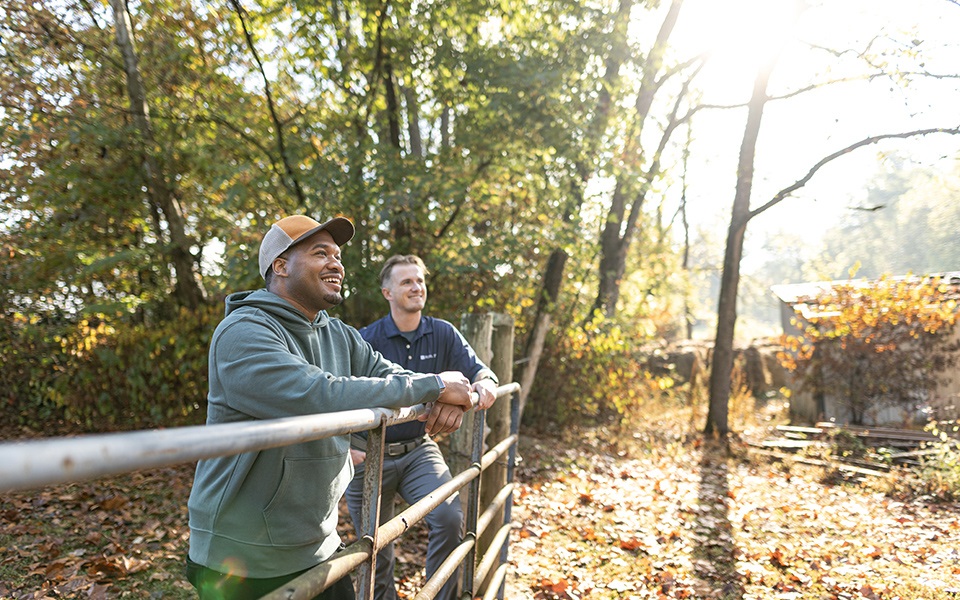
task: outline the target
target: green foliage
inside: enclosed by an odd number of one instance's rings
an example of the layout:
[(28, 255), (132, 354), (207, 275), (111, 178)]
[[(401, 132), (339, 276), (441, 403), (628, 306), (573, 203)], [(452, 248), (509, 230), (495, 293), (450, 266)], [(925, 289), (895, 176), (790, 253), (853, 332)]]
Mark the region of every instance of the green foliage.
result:
[[(455, 321), (464, 310), (499, 310), (515, 317), (520, 345), (528, 334), (547, 257), (561, 248), (569, 257), (558, 304), (567, 308), (554, 322), (559, 340), (573, 339), (589, 298), (599, 293), (597, 235), (613, 210), (610, 183), (619, 176), (631, 198), (644, 198), (622, 276), (623, 336), (675, 335), (678, 307), (670, 303), (684, 290), (676, 263), (667, 190), (674, 182), (675, 149), (655, 146), (682, 80), (693, 66), (676, 48), (665, 54), (647, 124), (637, 122), (639, 74), (648, 61), (655, 28), (633, 25), (659, 23), (665, 8), (661, 3), (585, 3), (566, 0), (365, 3), (257, 0), (240, 5), (179, 0), (147, 0), (127, 6), (150, 125), (148, 134), (132, 119), (127, 77), (109, 4), (41, 1), (4, 6), (0, 37), (10, 76), (0, 79), (0, 232), (3, 238), (0, 268), (0, 305), (7, 327), (38, 327), (33, 351), (59, 359), (37, 359), (58, 374), (66, 368), (56, 335), (74, 342), (87, 333), (67, 331), (70, 324), (101, 313), (115, 330), (97, 335), (105, 348), (149, 322), (157, 330), (173, 330), (181, 318), (176, 290), (188, 263), (210, 297), (262, 285), (255, 268), (259, 237), (274, 218), (295, 212), (348, 216), (357, 223), (358, 235), (345, 250), (347, 300), (336, 313), (350, 324), (363, 325), (384, 313), (375, 275), (386, 256), (400, 252), (420, 253), (432, 268), (430, 310)], [(152, 194), (144, 158), (150, 158), (183, 219), (182, 241)], [(565, 343), (552, 356), (579, 351), (579, 345)], [(641, 181), (654, 160), (658, 177)], [(79, 387), (92, 398), (94, 384), (84, 381)], [(143, 332), (148, 347), (160, 343)], [(630, 39), (616, 39), (629, 25)]]
[(919, 465), (901, 468), (891, 472), (884, 491), (894, 497), (920, 498), (940, 502), (957, 502), (960, 498), (960, 444), (956, 438), (960, 429), (957, 420), (947, 420), (929, 422), (925, 429), (938, 437), (936, 441), (923, 443), (921, 453), (918, 457)]
[(635, 418), (651, 401), (674, 397), (676, 383), (672, 377), (654, 375), (648, 367), (650, 352), (637, 337), (629, 334), (619, 325), (599, 317), (586, 328), (567, 329), (564, 336), (550, 344), (550, 355), (541, 368), (537, 384), (530, 394), (529, 420), (539, 424), (563, 424), (588, 421), (604, 422), (608, 420), (627, 421)]
[(37, 317), (28, 318), (20, 314), (15, 314), (8, 318), (0, 319), (0, 396), (3, 418), (6, 422), (36, 425), (58, 418), (59, 410), (48, 394), (56, 372), (63, 367), (65, 359), (52, 335), (47, 334), (54, 328), (47, 324), (38, 323)]
[(156, 325), (111, 323), (102, 314), (60, 324), (31, 322), (21, 317), (8, 322), (0, 330), (0, 354), (3, 358), (2, 379), (4, 419), (41, 429), (50, 421), (64, 421), (82, 429), (95, 431), (193, 424), (203, 419), (202, 407), (206, 393), (206, 367), (209, 341), (222, 309), (206, 306), (194, 312), (182, 310), (173, 318), (161, 321)]
[(879, 171), (869, 183), (862, 204), (863, 210), (851, 210), (842, 222), (826, 230), (819, 254), (821, 263), (813, 265), (830, 279), (843, 277), (852, 264), (859, 264), (859, 274), (868, 277), (878, 277), (885, 273), (931, 273), (954, 271), (957, 267), (957, 257), (960, 253), (960, 239), (956, 234), (960, 225), (960, 169), (950, 174), (937, 175), (902, 156), (892, 156), (882, 161)]
[(831, 455), (847, 459), (859, 459), (864, 458), (868, 450), (862, 439), (854, 433), (844, 429), (839, 428), (830, 431), (828, 434), (828, 440), (830, 447)]
[[(7, 402), (33, 403), (40, 422), (48, 410), (65, 410), (74, 421), (117, 423), (129, 413), (180, 418), (184, 409), (168, 406), (145, 412), (126, 407), (123, 394), (136, 391), (195, 394), (194, 386), (163, 382), (164, 376), (196, 381), (206, 370), (178, 346), (206, 347), (190, 334), (170, 341), (166, 333), (185, 331), (175, 295), (176, 276), (168, 257), (172, 234), (148, 192), (143, 155), (154, 158), (183, 215), (196, 269), (209, 295), (262, 286), (255, 264), (259, 240), (268, 223), (290, 212), (348, 216), (356, 222), (359, 234), (344, 251), (348, 299), (335, 313), (351, 324), (364, 325), (384, 313), (376, 277), (383, 259), (395, 252), (419, 252), (432, 268), (431, 310), (456, 322), (464, 310), (501, 310), (522, 320), (544, 260), (539, 243), (570, 243), (575, 219), (560, 221), (574, 168), (568, 155), (582, 151), (575, 137), (588, 112), (574, 106), (569, 83), (581, 79), (602, 39), (602, 27), (578, 16), (586, 10), (577, 3), (491, 4), (487, 2), (390, 4), (375, 12), (365, 3), (253, 2), (239, 15), (231, 7), (180, 0), (151, 0), (130, 8), (139, 73), (143, 76), (154, 144), (145, 143), (132, 123), (124, 71), (109, 7), (45, 2), (11, 5), (0, 28), (5, 54), (17, 72), (0, 84), (0, 154), (6, 171), (0, 189), (0, 229), (3, 233), (0, 298), (7, 332), (23, 355), (3, 357), (18, 364)], [(182, 370), (150, 367), (152, 359), (183, 355)], [(578, 85), (577, 100), (590, 103), (591, 85)], [(544, 17), (560, 11), (574, 18), (562, 25)], [(492, 36), (476, 34), (488, 25)], [(29, 326), (32, 337), (19, 338)]]
[(777, 356), (786, 368), (797, 373), (806, 389), (815, 394), (831, 394), (849, 408), (852, 423), (864, 423), (864, 418), (886, 407), (898, 407), (910, 416), (928, 400), (940, 373), (956, 362), (959, 342), (950, 338), (957, 318), (957, 305), (953, 288), (935, 278), (930, 280), (917, 278), (895, 279), (885, 277), (876, 282), (835, 284), (816, 298), (802, 299), (797, 311), (807, 313), (805, 319), (797, 314), (804, 331), (798, 336), (786, 336), (784, 343), (786, 350)]
[(960, 421), (954, 420), (932, 422), (925, 428), (938, 437), (937, 441), (925, 444), (925, 448), (933, 452), (922, 457), (919, 478), (923, 484), (922, 491), (940, 500), (951, 502), (960, 501), (960, 445), (957, 441), (957, 435), (960, 430)]

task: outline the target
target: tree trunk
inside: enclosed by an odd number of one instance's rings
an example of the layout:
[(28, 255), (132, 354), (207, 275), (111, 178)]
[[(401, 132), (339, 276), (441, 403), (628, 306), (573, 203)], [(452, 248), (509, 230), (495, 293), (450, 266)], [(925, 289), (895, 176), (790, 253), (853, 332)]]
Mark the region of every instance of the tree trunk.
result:
[[(626, 269), (626, 260), (647, 190), (654, 179), (659, 176), (659, 157), (654, 157), (654, 165), (643, 175), (639, 191), (630, 182), (634, 176), (629, 168), (619, 176), (601, 236), (598, 291), (588, 321), (599, 311), (606, 316), (615, 316), (621, 283)], [(624, 154), (624, 163), (639, 165), (643, 159), (643, 152), (639, 142), (642, 131), (657, 92), (663, 83), (656, 78), (662, 67), (662, 60), (678, 18), (682, 0), (673, 0), (662, 24), (654, 44), (643, 63), (640, 89), (635, 104), (635, 130)], [(633, 196), (630, 208), (630, 217), (625, 224), (627, 210), (626, 199)], [(637, 156), (627, 156), (633, 152)]]
[(407, 124), (411, 156), (422, 159), (424, 155), (420, 126), (420, 121), (418, 101), (416, 91), (414, 88), (407, 86), (402, 86), (401, 89), (406, 105)]
[(440, 131), (441, 139), (440, 143), (441, 149), (447, 149), (451, 147), (450, 126), (452, 110), (449, 106), (444, 105), (441, 111), (440, 120)]
[(768, 100), (767, 85), (775, 64), (774, 59), (759, 71), (754, 83), (753, 93), (749, 102), (747, 120), (740, 150), (734, 203), (727, 237), (719, 297), (717, 330), (709, 384), (709, 410), (704, 433), (725, 437), (729, 431), (728, 412), (734, 356), (733, 345), (736, 317), (736, 308), (743, 244), (746, 227), (750, 217), (750, 203), (756, 146), (765, 105)]
[[(110, 0), (115, 22), (116, 41), (123, 57), (131, 113), (143, 145), (143, 169), (147, 185), (148, 195), (153, 209), (161, 212), (166, 221), (170, 239), (169, 260), (173, 267), (176, 280), (173, 294), (180, 305), (187, 308), (196, 308), (204, 302), (205, 294), (195, 270), (195, 262), (189, 248), (194, 244), (187, 234), (181, 207), (168, 183), (161, 162), (154, 153), (159, 152), (152, 130), (144, 85), (138, 66), (138, 61), (132, 37), (132, 27), (124, 0)], [(162, 237), (162, 232), (158, 230), (157, 235)]]
[[(683, 246), (682, 262), (681, 266), (689, 282), (690, 276), (689, 260), (690, 256), (690, 229), (687, 212), (687, 185), (688, 163), (691, 141), (691, 131), (688, 125), (687, 132), (687, 140), (683, 149), (681, 187), (680, 213), (684, 239)], [(694, 319), (690, 305), (690, 287), (688, 284), (684, 292), (683, 309), (686, 339), (693, 339), (693, 333)]]
[[(399, 98), (391, 58), (385, 54), (382, 61), (383, 69), (382, 77), (383, 81), (386, 106), (385, 115), (387, 122), (386, 138), (388, 146), (395, 160), (400, 161), (402, 157), (401, 122)], [(406, 203), (403, 199), (397, 198), (396, 204), (392, 208), (390, 222), (393, 241), (393, 248), (395, 252), (405, 254), (413, 251), (413, 243), (411, 226)], [(395, 182), (399, 192), (405, 188), (402, 179)]]
[(600, 251), (598, 291), (591, 313), (587, 318), (589, 322), (598, 311), (607, 316), (615, 314), (619, 286), (624, 270), (623, 266), (618, 259), (622, 245), (621, 235), (620, 231), (623, 224), (625, 207), (624, 188), (625, 184), (619, 177), (611, 199), (611, 205), (600, 238)]
[(269, 79), (258, 52), (252, 35), (247, 27), (244, 12), (238, 0), (231, 0), (231, 4), (240, 22), (246, 44), (257, 66), (264, 84), (264, 92), (271, 120), (273, 124), (277, 149), (281, 159), (285, 176), (281, 182), (292, 191), (297, 201), (297, 205), (300, 210), (306, 211), (308, 207), (307, 199), (296, 170), (293, 165), (288, 152), (281, 119), (278, 114)]
[(522, 416), (524, 407), (532, 385), (543, 350), (546, 335), (549, 330), (552, 319), (551, 315), (559, 295), (559, 291), (568, 255), (563, 249), (557, 248), (551, 252), (543, 279), (543, 288), (539, 298), (533, 327), (526, 343), (524, 354), (528, 358), (523, 367), (520, 379), (521, 388), (520, 393), (520, 413)]
[[(568, 254), (560, 247), (556, 247), (551, 250), (542, 279), (543, 283), (539, 297), (534, 325), (527, 338), (525, 348), (527, 361), (524, 365), (520, 381), (522, 387), (520, 394), (521, 415), (534, 380), (542, 353), (544, 341), (552, 320), (552, 312), (558, 297)], [(599, 90), (595, 112), (584, 134), (584, 141), (588, 151), (583, 154), (588, 160), (596, 156), (593, 150), (602, 138), (609, 122), (612, 94), (619, 86), (622, 62), (629, 49), (626, 36), (633, 0), (621, 0), (615, 18), (611, 44), (606, 56), (603, 83)], [(585, 162), (579, 162), (576, 167), (579, 180), (572, 188), (570, 205), (563, 216), (563, 221), (570, 224), (584, 202), (584, 188), (591, 175), (591, 167)]]

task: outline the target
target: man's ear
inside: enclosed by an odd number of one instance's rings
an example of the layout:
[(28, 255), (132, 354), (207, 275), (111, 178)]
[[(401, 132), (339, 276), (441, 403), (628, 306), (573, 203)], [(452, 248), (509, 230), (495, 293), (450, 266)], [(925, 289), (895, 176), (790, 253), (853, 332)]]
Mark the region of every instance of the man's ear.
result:
[(381, 288), (381, 292), (383, 296), (387, 301), (391, 301), (391, 294), (389, 288), (383, 287), (385, 288)]
[(271, 268), (275, 276), (286, 277), (287, 275), (287, 262), (286, 258), (281, 257), (277, 257), (272, 263)]

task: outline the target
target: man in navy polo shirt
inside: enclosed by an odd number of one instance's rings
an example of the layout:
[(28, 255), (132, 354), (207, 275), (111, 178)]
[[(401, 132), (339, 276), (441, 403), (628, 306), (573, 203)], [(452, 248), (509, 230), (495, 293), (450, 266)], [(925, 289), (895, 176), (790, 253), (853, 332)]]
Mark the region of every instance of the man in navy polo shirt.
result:
[[(497, 379), (494, 373), (478, 358), (461, 333), (450, 323), (444, 320), (422, 315), (427, 295), (425, 278), (429, 273), (421, 258), (413, 255), (398, 255), (387, 259), (380, 273), (381, 290), (391, 309), (388, 315), (360, 330), (361, 336), (388, 359), (414, 372), (431, 373), (457, 370), (466, 376), (479, 396), (478, 409), (485, 409), (494, 404)], [(413, 504), (453, 478), (437, 445), (426, 433), (424, 421), (411, 421), (386, 428), (381, 507), (381, 524), (394, 517), (394, 495), (398, 492), (407, 504)], [(461, 540), (462, 512), (458, 495), (453, 495), (426, 516), (429, 532), (425, 577), (430, 578)], [(365, 438), (355, 435), (352, 441), (351, 453), (355, 467), (355, 475), (346, 492), (347, 502), (356, 531), (361, 531), (365, 448)], [(378, 600), (395, 600), (397, 596), (394, 575), (395, 560), (391, 543), (378, 553), (374, 597)], [(436, 598), (443, 600), (455, 598), (458, 577), (451, 577)]]

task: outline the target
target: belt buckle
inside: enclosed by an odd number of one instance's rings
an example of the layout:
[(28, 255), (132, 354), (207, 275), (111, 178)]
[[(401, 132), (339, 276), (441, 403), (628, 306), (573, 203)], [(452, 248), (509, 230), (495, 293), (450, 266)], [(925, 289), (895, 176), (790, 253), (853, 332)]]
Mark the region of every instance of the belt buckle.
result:
[(392, 443), (386, 445), (385, 450), (385, 455), (392, 457), (402, 456), (408, 451), (405, 443)]
[(392, 457), (402, 456), (418, 447), (425, 441), (423, 437), (403, 442), (396, 442), (385, 445), (385, 454)]

